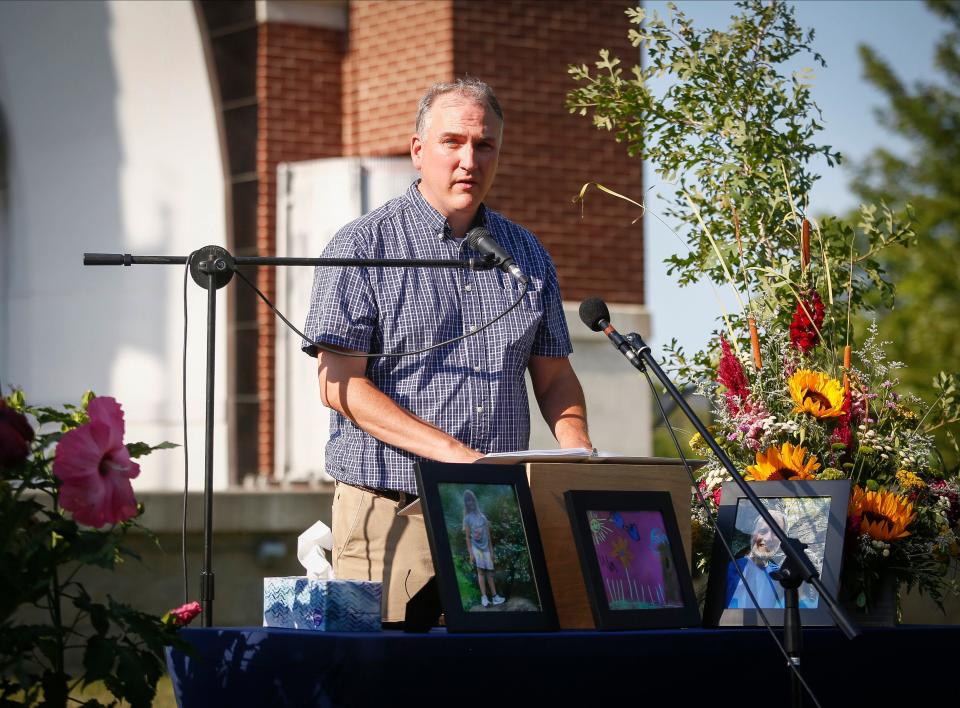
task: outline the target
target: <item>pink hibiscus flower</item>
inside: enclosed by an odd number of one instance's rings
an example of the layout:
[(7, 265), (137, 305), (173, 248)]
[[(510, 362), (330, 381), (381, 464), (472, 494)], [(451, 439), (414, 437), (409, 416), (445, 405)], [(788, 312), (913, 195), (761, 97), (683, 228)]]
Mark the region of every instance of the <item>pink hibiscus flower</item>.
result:
[(130, 479), (137, 477), (140, 471), (139, 465), (133, 461), (123, 443), (124, 423), (122, 408), (113, 397), (97, 397), (90, 401), (88, 408), (89, 422), (64, 434), (57, 447), (53, 467), (53, 474), (62, 481), (59, 498), (61, 506), (71, 512), (76, 522), (97, 528), (137, 516), (137, 505)]
[(164, 619), (165, 622), (179, 626), (186, 626), (197, 616), (202, 612), (200, 602), (194, 601), (169, 611)]

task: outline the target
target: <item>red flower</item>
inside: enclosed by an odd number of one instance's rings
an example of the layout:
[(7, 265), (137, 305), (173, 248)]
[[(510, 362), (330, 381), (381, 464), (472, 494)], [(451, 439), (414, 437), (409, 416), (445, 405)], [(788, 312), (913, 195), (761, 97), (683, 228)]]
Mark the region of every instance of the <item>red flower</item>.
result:
[(200, 602), (194, 601), (171, 610), (167, 614), (162, 620), (166, 623), (171, 623), (177, 626), (186, 626), (197, 616), (202, 612)]
[(818, 344), (820, 338), (819, 333), (824, 317), (824, 307), (821, 299), (816, 290), (811, 289), (806, 296), (799, 300), (790, 326), (790, 337), (792, 345), (804, 355)]
[(842, 443), (849, 449), (852, 435), (851, 426), (851, 396), (848, 390), (845, 396), (841, 407), (842, 415), (838, 417), (838, 423), (831, 436), (831, 443)]
[(139, 465), (133, 461), (123, 443), (124, 423), (122, 408), (113, 397), (99, 397), (93, 399), (88, 405), (89, 422), (64, 434), (57, 447), (52, 471), (62, 482), (59, 500), (64, 509), (71, 511), (76, 522), (98, 528), (110, 523), (117, 523), (133, 517), (137, 514), (137, 506), (130, 480), (138, 476), (140, 471)]
[(705, 500), (712, 498), (716, 506), (719, 507), (722, 494), (722, 486), (716, 486), (712, 492), (708, 492), (707, 488), (707, 484), (705, 480), (701, 480), (698, 484), (698, 487)]
[(746, 403), (750, 393), (749, 383), (741, 363), (733, 353), (725, 338), (720, 336), (722, 353), (718, 373), (718, 382), (727, 389), (724, 393), (729, 411), (732, 415), (736, 415), (740, 412), (741, 407), (746, 408)]
[(0, 398), (0, 469), (13, 468), (23, 462), (29, 454), (30, 444), (34, 439), (34, 432), (25, 416), (7, 405), (6, 401)]

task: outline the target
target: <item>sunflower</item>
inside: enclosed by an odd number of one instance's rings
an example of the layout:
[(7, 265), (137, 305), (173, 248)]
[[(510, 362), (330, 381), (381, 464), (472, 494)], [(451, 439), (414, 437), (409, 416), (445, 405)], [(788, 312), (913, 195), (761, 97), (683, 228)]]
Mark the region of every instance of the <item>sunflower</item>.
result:
[(842, 383), (823, 373), (804, 369), (796, 371), (788, 380), (788, 386), (795, 406), (792, 412), (806, 412), (818, 418), (838, 417), (844, 414), (842, 408), (844, 399)]
[(762, 452), (756, 453), (756, 465), (748, 466), (745, 471), (745, 479), (759, 481), (776, 480), (814, 479), (813, 473), (821, 467), (816, 456), (812, 455), (806, 459), (807, 449), (801, 446), (794, 446), (790, 443), (785, 443), (781, 448), (773, 446)]
[(916, 517), (913, 506), (906, 498), (884, 490), (876, 491), (866, 491), (855, 485), (853, 489), (848, 511), (848, 516), (860, 518), (859, 531), (877, 540), (889, 542), (908, 536), (911, 532), (906, 530)]

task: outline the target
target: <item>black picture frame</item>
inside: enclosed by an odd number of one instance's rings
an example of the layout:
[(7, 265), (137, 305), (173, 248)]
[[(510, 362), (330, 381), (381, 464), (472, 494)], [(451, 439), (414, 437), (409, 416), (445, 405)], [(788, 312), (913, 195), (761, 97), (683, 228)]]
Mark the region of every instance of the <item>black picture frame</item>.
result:
[[(414, 467), (447, 630), (451, 632), (489, 632), (556, 631), (559, 626), (534, 507), (524, 467), (520, 465), (457, 464), (419, 462)], [(483, 549), (467, 543), (467, 529)], [(493, 568), (481, 572), (479, 566), (492, 562)], [(468, 500), (467, 491), (473, 495), (473, 506)], [(481, 604), (485, 595), (489, 604)]]
[(701, 622), (697, 601), (670, 494), (662, 491), (617, 491), (571, 490), (563, 494), (595, 624), (599, 630), (618, 630), (699, 627)]
[[(778, 511), (787, 523), (787, 535), (796, 535), (811, 546), (805, 551), (818, 570), (825, 589), (835, 597), (839, 589), (847, 511), (851, 487), (851, 480), (794, 480), (748, 482), (767, 508)], [(723, 484), (717, 520), (719, 531), (728, 542), (736, 558), (732, 560), (718, 538), (714, 539), (704, 612), (704, 624), (710, 626), (763, 626), (760, 611), (743, 593), (742, 580), (733, 567), (736, 562), (742, 571), (749, 567), (754, 532), (767, 533), (755, 509), (735, 482)], [(772, 626), (783, 626), (782, 589), (777, 582), (763, 578), (778, 561), (783, 549), (777, 549), (763, 572), (753, 563), (750, 587), (757, 595), (761, 608)], [(834, 622), (825, 603), (808, 583), (800, 587), (800, 619), (803, 626), (832, 626)]]

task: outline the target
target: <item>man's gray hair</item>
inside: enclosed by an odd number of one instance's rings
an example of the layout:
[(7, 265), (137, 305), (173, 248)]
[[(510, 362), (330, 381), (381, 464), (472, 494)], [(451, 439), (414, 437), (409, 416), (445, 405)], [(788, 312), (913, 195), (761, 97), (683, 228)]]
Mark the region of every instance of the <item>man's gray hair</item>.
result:
[[(786, 532), (788, 524), (788, 519), (786, 514), (782, 509), (772, 508), (767, 510), (771, 516), (778, 517), (774, 519), (783, 530)], [(758, 514), (754, 521), (752, 529), (752, 534), (755, 534), (762, 524), (763, 525), (769, 527), (764, 519)]]
[(479, 104), (485, 104), (489, 106), (500, 120), (502, 127), (504, 118), (502, 109), (492, 89), (487, 83), (472, 77), (463, 77), (451, 82), (439, 82), (432, 85), (424, 94), (419, 103), (416, 118), (416, 134), (423, 139), (428, 128), (429, 111), (437, 98), (449, 94), (455, 94), (474, 101)]

